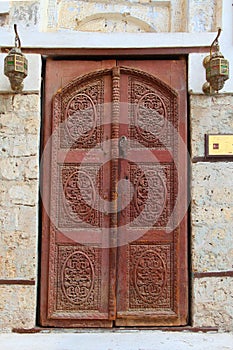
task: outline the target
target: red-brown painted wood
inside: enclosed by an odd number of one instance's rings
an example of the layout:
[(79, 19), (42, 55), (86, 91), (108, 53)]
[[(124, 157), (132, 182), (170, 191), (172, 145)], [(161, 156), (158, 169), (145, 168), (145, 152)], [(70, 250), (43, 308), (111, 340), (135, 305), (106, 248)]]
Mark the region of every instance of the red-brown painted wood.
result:
[[(121, 239), (128, 235), (132, 236), (133, 241), (128, 244), (118, 248), (117, 277), (117, 326), (149, 326), (187, 325), (187, 231), (186, 218), (173, 230), (166, 232), (166, 227), (172, 212), (175, 207), (179, 189), (178, 176), (183, 178), (183, 201), (187, 197), (186, 186), (187, 182), (185, 154), (180, 138), (186, 141), (186, 112), (185, 61), (166, 61), (162, 62), (144, 61), (119, 61), (119, 65), (128, 68), (122, 68), (121, 91), (122, 95), (121, 99), (128, 105), (132, 105), (133, 110), (129, 111), (125, 122), (120, 131), (120, 136), (124, 135), (129, 139), (136, 139), (138, 145), (128, 144), (126, 160), (121, 160), (119, 179), (129, 178), (134, 187), (134, 194), (130, 205), (119, 214), (119, 235)], [(175, 211), (175, 215), (182, 211), (183, 203), (179, 203)], [(135, 161), (130, 163), (127, 159), (131, 159)], [(165, 124), (165, 120), (169, 120), (169, 124)], [(160, 80), (164, 82), (170, 85), (164, 85)], [(126, 222), (130, 223), (126, 229)], [(152, 194), (148, 194), (149, 188)]]
[[(42, 177), (42, 245), (40, 322), (42, 326), (75, 327), (149, 326), (187, 325), (188, 302), (187, 263), (187, 220), (186, 216), (173, 231), (165, 232), (174, 207), (176, 216), (182, 211), (187, 199), (187, 167), (185, 155), (179, 136), (186, 142), (186, 65), (184, 60), (144, 61), (118, 61), (114, 60), (92, 61), (55, 61), (48, 59), (46, 65), (44, 129), (44, 153)], [(178, 175), (182, 177), (182, 199), (175, 208), (179, 187)], [(120, 179), (127, 180), (123, 193), (117, 183)], [(129, 202), (123, 210), (118, 209), (124, 199)], [(101, 199), (111, 201), (101, 206)], [(118, 142), (103, 142), (113, 139)]]

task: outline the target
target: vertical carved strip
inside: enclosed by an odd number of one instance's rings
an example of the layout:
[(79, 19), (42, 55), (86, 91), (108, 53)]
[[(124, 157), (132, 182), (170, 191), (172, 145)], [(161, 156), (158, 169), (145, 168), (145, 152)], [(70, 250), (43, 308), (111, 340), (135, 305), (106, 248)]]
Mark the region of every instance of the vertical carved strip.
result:
[(116, 249), (117, 237), (117, 195), (118, 173), (118, 163), (119, 151), (118, 147), (119, 131), (120, 104), (120, 67), (114, 67), (112, 71), (112, 114), (111, 137), (112, 142), (111, 159), (111, 199), (110, 234), (110, 241), (112, 248), (110, 248), (110, 280), (109, 303), (109, 319), (115, 319), (116, 315), (116, 259), (117, 253)]
[[(112, 160), (111, 175), (111, 182), (112, 186), (111, 191), (111, 213), (112, 211), (111, 220), (111, 228), (117, 228), (117, 195), (118, 173), (118, 167), (119, 149), (118, 145), (119, 135), (119, 128), (120, 106), (120, 71), (119, 67), (114, 67), (112, 73), (113, 76), (112, 81), (112, 116), (111, 135), (112, 145), (111, 156)], [(114, 235), (112, 238), (115, 239)]]

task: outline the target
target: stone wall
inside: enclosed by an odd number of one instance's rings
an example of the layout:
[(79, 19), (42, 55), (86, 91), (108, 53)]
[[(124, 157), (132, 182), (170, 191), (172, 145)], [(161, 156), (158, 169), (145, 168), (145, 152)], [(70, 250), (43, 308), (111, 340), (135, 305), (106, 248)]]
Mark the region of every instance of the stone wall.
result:
[(40, 6), (42, 2), (34, 0), (32, 1), (6, 1), (0, 2), (0, 26), (6, 26), (13, 27), (13, 23), (17, 23), (20, 27), (24, 27), (28, 29), (34, 29), (39, 28), (40, 16)]
[(210, 133), (233, 133), (233, 95), (228, 95), (220, 94), (214, 96), (192, 95), (190, 97), (191, 139), (191, 149), (193, 162), (191, 172), (191, 223), (192, 271), (194, 277), (193, 282), (192, 318), (194, 326), (215, 326), (225, 330), (233, 330), (233, 307), (232, 290), (233, 278), (229, 276), (228, 272), (232, 271), (233, 265), (232, 259), (233, 253), (233, 242), (232, 238), (233, 230), (233, 195), (232, 188), (233, 180), (232, 176), (233, 172), (233, 163), (224, 161), (213, 162), (203, 161), (204, 151), (204, 135)]
[(40, 95), (31, 93), (19, 95), (11, 94), (0, 94), (0, 222), (1, 226), (0, 239), (0, 328), (4, 330), (14, 327), (30, 328), (34, 326), (37, 303), (36, 298), (36, 289), (38, 270), (37, 264), (38, 256), (38, 198), (39, 176), (39, 142), (40, 120)]
[(215, 31), (217, 26), (220, 25), (218, 20), (221, 15), (221, 9), (220, 2), (215, 0), (120, 0), (97, 0), (81, 1), (69, 0), (48, 0), (50, 11), (47, 15), (47, 29), (53, 30), (58, 29), (66, 29), (80, 31), (122, 32), (198, 32)]
[(220, 0), (110, 0), (87, 0), (28, 0), (26, 1), (4, 1), (0, 6), (0, 26), (7, 26), (12, 27), (13, 23), (17, 23), (21, 27), (34, 30), (54, 31), (59, 30), (101, 32), (173, 32), (207, 32), (216, 31), (217, 26), (221, 25), (220, 21), (222, 8)]

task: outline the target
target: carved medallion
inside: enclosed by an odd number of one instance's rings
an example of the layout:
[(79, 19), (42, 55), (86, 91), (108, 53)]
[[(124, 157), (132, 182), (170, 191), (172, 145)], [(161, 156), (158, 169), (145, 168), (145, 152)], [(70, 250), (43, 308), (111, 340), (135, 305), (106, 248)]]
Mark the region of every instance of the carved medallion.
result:
[(156, 87), (145, 83), (145, 80), (140, 81), (132, 77), (129, 80), (129, 99), (131, 103), (130, 110), (129, 110), (131, 122), (130, 135), (131, 139), (138, 142), (134, 144), (132, 141), (132, 147), (138, 148), (138, 143), (141, 143), (145, 147), (157, 149), (175, 149), (177, 141), (174, 137), (174, 128), (177, 128), (178, 118), (178, 112), (177, 99), (171, 91), (158, 83)]
[(95, 106), (91, 98), (87, 94), (83, 93), (79, 93), (72, 98), (69, 102), (66, 109), (65, 118), (66, 120), (65, 125), (68, 133), (71, 138), (75, 141), (79, 142), (83, 142), (88, 140), (92, 137), (96, 123), (97, 114), (96, 111)]
[(92, 310), (98, 310), (101, 297), (100, 292), (100, 276), (102, 267), (100, 262), (101, 260), (101, 249), (87, 246), (63, 245), (59, 245), (57, 248), (57, 252), (58, 260), (56, 266), (59, 270), (58, 279), (55, 287), (57, 290), (57, 304), (56, 302), (57, 311), (65, 309), (68, 314), (71, 310), (75, 311), (82, 310), (88, 312)]
[(148, 251), (144, 253), (139, 257), (135, 266), (134, 277), (135, 288), (140, 298), (144, 301), (149, 303), (153, 303), (162, 293), (164, 288), (165, 282), (166, 271), (164, 262), (158, 254), (152, 250), (148, 250)]
[(162, 244), (153, 244), (149, 245), (139, 244), (132, 244), (130, 247), (130, 261), (129, 270), (130, 268), (129, 303), (131, 309), (138, 308), (138, 309), (167, 307), (170, 308), (172, 304), (170, 298), (172, 294), (171, 291), (171, 272), (170, 259), (171, 249), (170, 245)]
[(130, 219), (130, 227), (166, 227), (170, 215), (173, 209), (176, 197), (177, 182), (175, 169), (173, 164), (160, 163), (158, 164), (142, 164), (130, 164), (129, 168), (130, 170), (130, 178), (134, 191), (130, 205), (125, 209), (131, 213), (126, 214)]
[[(102, 79), (97, 80), (93, 79), (84, 85), (82, 84), (75, 86), (72, 85), (63, 92), (60, 97), (58, 93), (57, 99), (61, 99), (61, 109), (58, 104), (58, 111), (54, 110), (54, 116), (59, 120), (55, 121), (56, 125), (60, 125), (60, 148), (83, 149), (89, 149), (99, 145), (102, 139), (103, 132), (102, 119), (103, 110), (104, 85)], [(55, 106), (57, 104), (55, 99)]]
[(79, 251), (70, 255), (66, 260), (63, 266), (62, 271), (62, 286), (63, 292), (69, 301), (75, 304), (81, 304), (88, 299), (93, 288), (94, 280), (94, 271), (93, 266), (88, 256), (83, 252)]
[(60, 182), (59, 191), (60, 203), (63, 204), (59, 206), (59, 219), (58, 217), (59, 227), (69, 228), (70, 227), (79, 227), (79, 228), (92, 226), (95, 227), (101, 227), (102, 212), (95, 209), (97, 205), (96, 202), (96, 191), (102, 189), (102, 173), (101, 169), (97, 172), (98, 165), (94, 164), (85, 164), (80, 168), (80, 164), (66, 164), (61, 167), (60, 173), (61, 178)]
[(136, 181), (135, 185), (135, 189), (134, 202), (137, 213), (142, 215), (140, 222), (144, 222), (144, 226), (150, 225), (154, 225), (159, 218), (165, 206), (167, 193), (166, 184), (162, 176), (162, 172), (156, 169), (146, 169), (146, 173), (141, 173)]
[(138, 100), (136, 108), (136, 115), (135, 117), (136, 127), (138, 134), (142, 138), (146, 141), (151, 143), (156, 141), (164, 131), (166, 127), (166, 109), (164, 104), (162, 100), (159, 96), (151, 92), (146, 93)]

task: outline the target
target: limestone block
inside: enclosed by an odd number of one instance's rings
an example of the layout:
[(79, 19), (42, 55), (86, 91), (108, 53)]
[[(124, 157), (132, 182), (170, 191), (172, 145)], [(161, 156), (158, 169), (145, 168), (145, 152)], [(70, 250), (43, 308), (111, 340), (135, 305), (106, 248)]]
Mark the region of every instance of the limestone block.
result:
[(24, 238), (27, 238), (28, 234), (35, 239), (36, 239), (37, 231), (38, 220), (37, 215), (38, 217), (38, 211), (37, 213), (38, 208), (35, 206), (36, 207), (23, 206), (19, 206), (18, 219), (18, 225), (17, 230), (26, 234)]
[(13, 2), (13, 6), (11, 6), (10, 13), (10, 23), (12, 26), (15, 22), (16, 23), (23, 27), (30, 28), (35, 28), (38, 26), (40, 17), (39, 12), (40, 14), (40, 1), (33, 1), (27, 0), (25, 1), (15, 1)]
[(39, 114), (40, 110), (40, 100), (38, 95), (17, 95), (12, 99), (10, 95), (7, 99), (4, 95), (0, 95), (0, 104), (2, 104), (0, 112), (0, 135), (12, 135), (19, 134), (24, 135), (25, 133), (32, 134), (37, 134), (40, 126), (40, 118)]
[(3, 331), (8, 331), (14, 328), (32, 328), (35, 326), (36, 310), (36, 286), (7, 285), (0, 285), (0, 296), (1, 294), (0, 303), (0, 329)]
[(13, 231), (17, 228), (18, 224), (18, 219), (19, 207), (17, 206), (13, 207), (9, 205), (8, 205), (4, 207), (2, 205), (0, 208), (0, 217), (1, 229), (8, 231)]
[(16, 180), (23, 179), (21, 174), (22, 174), (18, 165), (18, 160), (14, 158), (3, 158), (1, 159), (0, 160), (0, 178), (4, 180)]
[(228, 331), (232, 331), (233, 327), (233, 307), (232, 298), (233, 282), (233, 278), (229, 277), (212, 277), (210, 278), (203, 278), (194, 280), (193, 292), (193, 325), (197, 327), (208, 326), (218, 327), (221, 330)]
[(32, 156), (26, 159), (25, 158), (21, 159), (22, 161), (22, 169), (24, 178), (26, 181), (29, 180), (38, 180), (39, 178), (39, 158), (37, 154), (36, 156)]
[[(0, 237), (0, 256), (1, 260), (0, 269), (0, 279), (31, 279), (35, 280), (37, 275), (37, 230), (33, 227), (34, 230), (29, 231), (29, 228), (23, 231), (2, 231)], [(27, 223), (29, 227), (33, 225), (30, 225), (30, 221), (25, 222), (25, 227)], [(19, 222), (19, 226), (23, 226), (23, 224)], [(28, 218), (25, 216), (25, 220)]]
[(10, 233), (19, 231), (35, 236), (37, 231), (37, 206), (11, 205), (6, 206), (0, 206), (0, 219), (1, 227), (4, 232), (8, 232)]
[(233, 163), (222, 162), (218, 163), (197, 163), (192, 165), (192, 174), (191, 197), (192, 195), (191, 208), (192, 240), (192, 260), (193, 270), (198, 272), (211, 271), (232, 270), (233, 242), (232, 238), (233, 230), (232, 221), (233, 223), (233, 194), (232, 190), (233, 184)]
[(233, 101), (233, 95), (223, 95), (219, 94), (214, 96), (196, 95), (190, 95), (190, 107), (191, 129), (191, 152), (193, 157), (204, 156), (204, 152), (205, 146), (204, 140), (205, 134), (216, 134), (220, 133), (226, 134), (233, 133), (233, 111), (232, 107)]
[[(33, 156), (29, 157), (23, 157), (17, 158), (19, 157), (0, 158), (0, 178), (4, 180), (15, 180), (22, 181), (33, 180), (38, 179), (39, 169), (38, 170), (39, 164), (38, 166), (39, 161), (37, 157), (36, 156)], [(5, 187), (4, 183), (3, 186)]]
[(24, 136), (22, 135), (10, 135), (6, 136), (0, 135), (0, 145), (1, 143), (0, 156), (3, 157), (25, 157), (34, 156), (38, 153), (39, 145), (39, 137), (38, 135), (30, 134), (25, 134)]
[(31, 179), (27, 181), (12, 181), (0, 180), (0, 186), (1, 184), (0, 193), (0, 203), (1, 207), (7, 211), (7, 208), (11, 209), (13, 207), (23, 206), (32, 207), (37, 206), (38, 202), (38, 180)]
[(32, 210), (29, 208), (37, 208), (38, 200), (38, 179), (34, 180), (26, 181), (10, 181), (0, 180), (1, 189), (0, 190), (0, 209), (2, 213), (0, 220), (4, 222), (4, 229), (8, 230), (17, 229), (18, 225), (17, 219), (19, 214), (23, 209), (24, 206), (27, 210)]
[(216, 11), (217, 9), (215, 0), (190, 0), (189, 3), (189, 31), (192, 32), (196, 32), (215, 31), (216, 29)]
[(22, 118), (22, 112), (25, 117), (25, 112), (38, 112), (40, 109), (40, 99), (38, 95), (36, 94), (26, 94), (24, 95), (16, 94), (12, 100), (13, 104), (14, 111), (20, 115)]
[(9, 188), (9, 197), (10, 201), (14, 204), (28, 206), (34, 206), (37, 204), (38, 198), (37, 193), (38, 193), (37, 189), (38, 183), (35, 179), (35, 181), (31, 180), (30, 183), (21, 182), (18, 182)]
[(0, 224), (1, 228), (0, 237), (0, 279), (15, 278), (32, 279), (30, 278), (36, 279), (37, 273), (37, 246), (38, 224), (38, 210), (37, 206), (30, 206), (16, 205), (14, 206), (9, 204), (6, 206), (0, 206)]
[[(40, 117), (40, 98), (38, 94), (22, 95), (0, 95), (0, 154), (1, 158), (32, 156), (38, 155), (39, 143)], [(10, 180), (19, 175), (19, 162), (9, 159), (8, 161), (4, 160), (10, 164), (8, 164), (11, 174), (3, 174)]]

